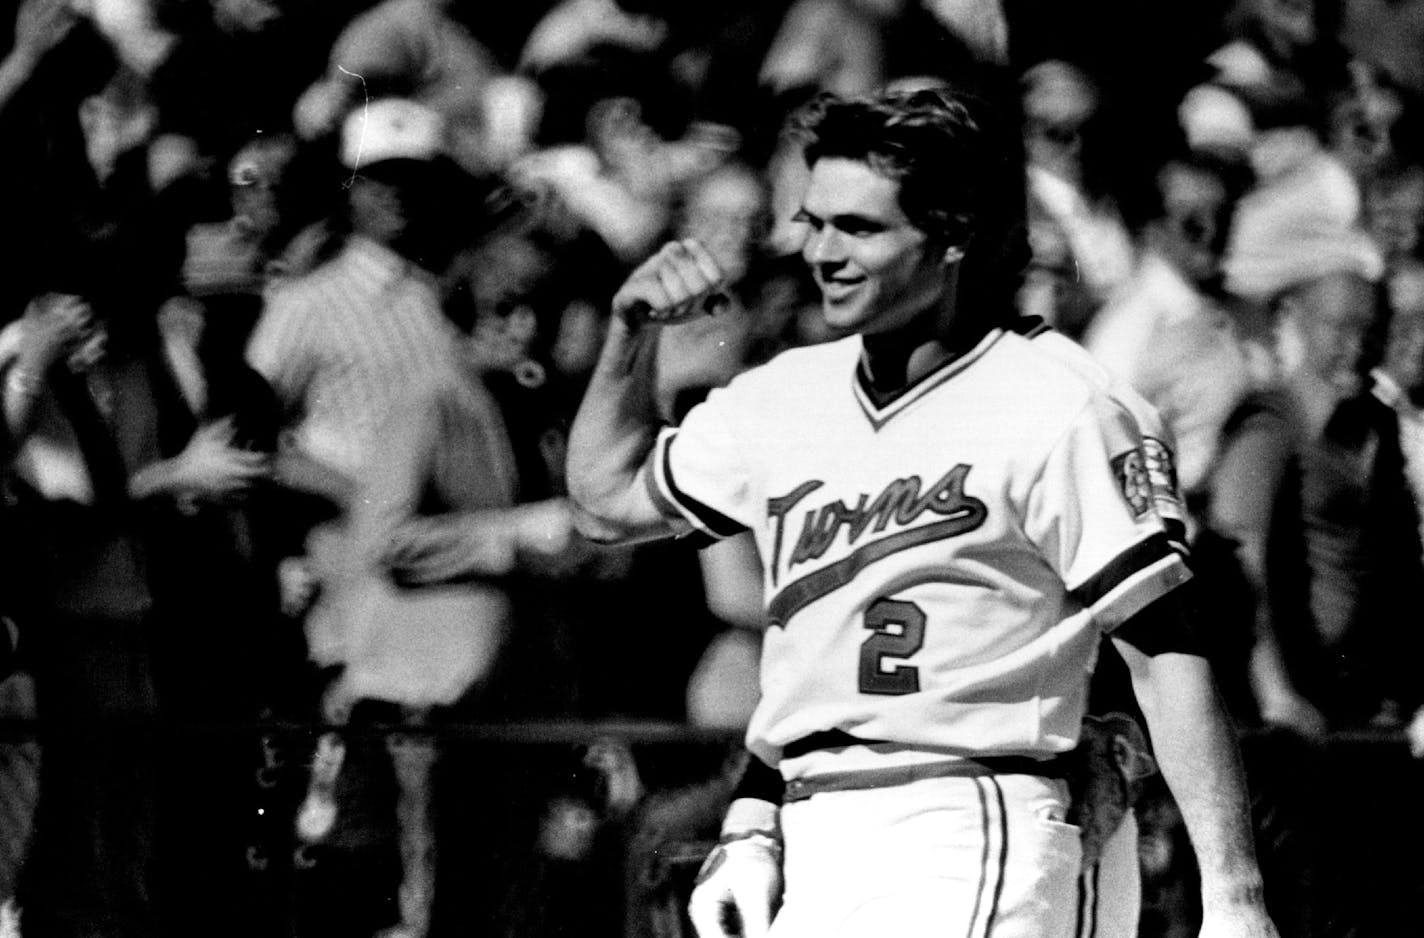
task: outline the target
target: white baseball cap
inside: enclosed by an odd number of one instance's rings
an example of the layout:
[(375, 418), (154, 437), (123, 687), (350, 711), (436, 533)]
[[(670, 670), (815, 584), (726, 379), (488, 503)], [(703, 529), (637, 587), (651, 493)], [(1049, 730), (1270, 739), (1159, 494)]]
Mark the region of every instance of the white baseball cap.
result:
[(409, 99), (385, 98), (354, 107), (343, 123), (340, 153), (342, 164), (353, 171), (377, 162), (396, 159), (419, 160), (433, 160), (446, 152), (446, 131), (444, 119), (437, 111)]

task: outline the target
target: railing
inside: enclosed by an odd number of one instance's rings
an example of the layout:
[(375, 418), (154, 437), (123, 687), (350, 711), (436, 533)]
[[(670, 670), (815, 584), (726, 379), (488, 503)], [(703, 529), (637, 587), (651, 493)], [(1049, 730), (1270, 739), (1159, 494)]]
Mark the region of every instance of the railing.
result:
[[(412, 726), (387, 722), (349, 725), (275, 720), (236, 725), (188, 724), (166, 727), (170, 741), (204, 739), (211, 746), (240, 750), (251, 773), (238, 784), (211, 784), (214, 796), (246, 800), (247, 823), (231, 846), (244, 851), (242, 882), (235, 884), (255, 936), (327, 935), (334, 921), (378, 923), (394, 914), (400, 877), (394, 810), (371, 807), (396, 801), (388, 769), (372, 769), (385, 758), (383, 740), (398, 736), (432, 743), (440, 753), (434, 784), (434, 827), (439, 869), (431, 934), (512, 936), (556, 929), (558, 916), (582, 927), (580, 935), (691, 938), (681, 908), (731, 787), (727, 758), (738, 750), (739, 732), (648, 720), (464, 722)], [(1424, 920), (1412, 903), (1424, 871), (1417, 845), (1424, 842), (1418, 796), (1424, 789), (1424, 768), (1409, 757), (1403, 733), (1397, 729), (1369, 728), (1334, 733), (1316, 746), (1274, 732), (1242, 734), (1267, 894), (1285, 936), (1369, 938), (1424, 935)], [(1166, 790), (1158, 787), (1138, 806), (1144, 861), (1142, 938), (1185, 938), (1194, 934), (1200, 914), (1192, 853)], [(360, 802), (362, 830), (310, 845), (295, 835), (292, 824), (306, 791), (313, 743), (331, 731), (341, 733), (356, 754), (345, 766), (351, 777), (384, 778), (337, 792)], [(588, 765), (588, 749), (607, 742), (630, 756), (643, 791), (635, 803), (611, 809), (608, 771)], [(0, 719), (0, 754), (45, 733), (38, 720)], [(560, 800), (592, 809), (590, 842), (558, 842), (579, 823), (557, 815)]]

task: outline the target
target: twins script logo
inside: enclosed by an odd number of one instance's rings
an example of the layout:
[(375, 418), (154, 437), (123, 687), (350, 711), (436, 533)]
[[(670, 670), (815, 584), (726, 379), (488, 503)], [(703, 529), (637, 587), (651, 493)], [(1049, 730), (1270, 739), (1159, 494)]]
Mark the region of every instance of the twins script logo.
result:
[[(847, 546), (856, 548), (850, 554), (795, 581), (774, 597), (769, 607), (773, 625), (781, 625), (798, 609), (847, 583), (866, 566), (902, 550), (966, 533), (981, 526), (988, 514), (984, 502), (963, 492), (970, 465), (958, 464), (926, 488), (918, 474), (890, 481), (878, 494), (861, 493), (853, 507), (838, 499), (805, 511), (799, 535), (785, 563), (786, 571), (825, 555), (844, 528)], [(772, 584), (778, 579), (789, 518), (794, 508), (825, 483), (811, 479), (767, 504), (773, 530)], [(855, 547), (868, 532), (878, 534), (894, 525), (894, 532)], [(940, 519), (927, 524), (916, 524), (927, 512)]]

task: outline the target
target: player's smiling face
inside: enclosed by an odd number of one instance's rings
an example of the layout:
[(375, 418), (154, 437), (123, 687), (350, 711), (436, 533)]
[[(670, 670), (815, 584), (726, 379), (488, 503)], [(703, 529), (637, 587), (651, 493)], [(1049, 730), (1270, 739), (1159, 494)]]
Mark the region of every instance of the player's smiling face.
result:
[(822, 293), (822, 312), (829, 326), (841, 332), (879, 333), (901, 328), (938, 302), (945, 290), (944, 254), (921, 229), (914, 226), (898, 203), (899, 182), (885, 177), (863, 162), (840, 157), (819, 159), (812, 168), (797, 220), (807, 228), (802, 253)]

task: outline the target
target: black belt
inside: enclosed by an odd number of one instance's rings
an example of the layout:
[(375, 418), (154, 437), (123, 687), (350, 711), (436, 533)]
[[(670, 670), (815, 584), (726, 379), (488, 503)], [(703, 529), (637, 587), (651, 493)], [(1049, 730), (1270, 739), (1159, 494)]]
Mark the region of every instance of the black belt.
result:
[[(838, 773), (799, 780), (801, 788), (832, 790), (897, 784), (925, 777), (1023, 774), (1055, 779), (1064, 777), (1068, 769), (1067, 758), (1056, 756), (1040, 759), (1024, 756), (985, 756), (962, 758), (941, 762), (887, 769), (872, 769)], [(859, 738), (840, 730), (829, 730), (811, 734), (783, 746), (783, 759), (793, 759), (817, 751), (843, 748), (854, 745), (874, 745), (883, 741)]]

